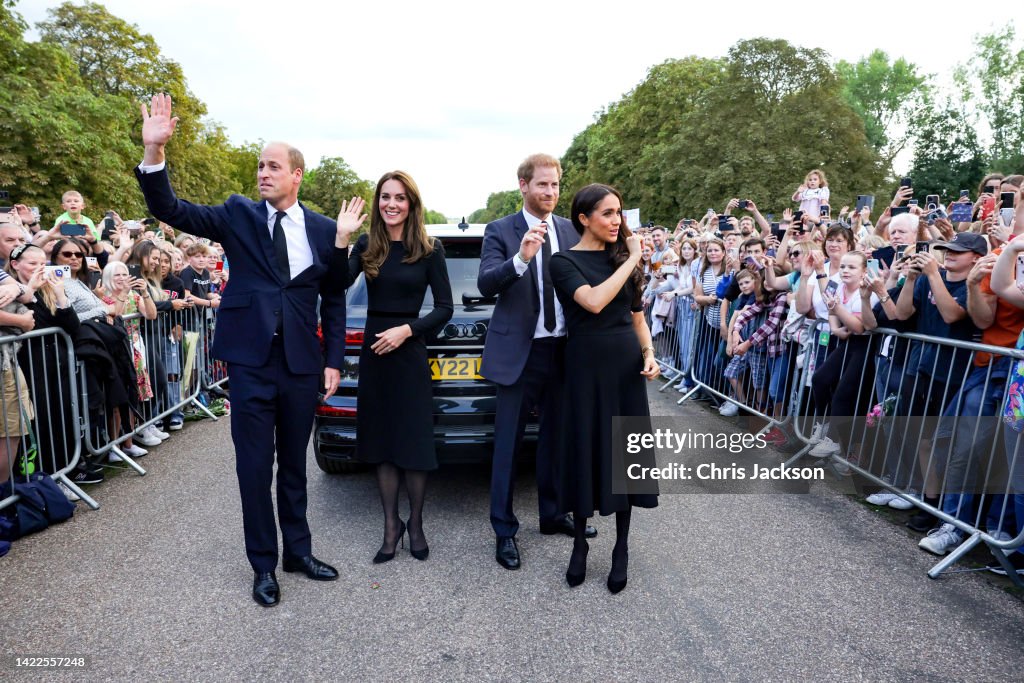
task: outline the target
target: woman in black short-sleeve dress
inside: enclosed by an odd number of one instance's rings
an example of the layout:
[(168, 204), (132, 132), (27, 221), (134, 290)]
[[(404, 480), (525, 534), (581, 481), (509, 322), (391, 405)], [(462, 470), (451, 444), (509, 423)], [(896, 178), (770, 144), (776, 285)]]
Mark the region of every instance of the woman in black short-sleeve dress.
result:
[[(369, 234), (360, 236), (349, 256), (345, 282), (348, 287), (362, 271), (367, 281), (368, 309), (360, 358), (357, 394), (357, 458), (377, 465), (377, 477), (385, 518), (384, 541), (373, 562), (380, 563), (393, 559), (399, 541), (408, 528), (412, 556), (425, 561), (430, 551), (424, 535), (422, 518), (427, 472), (437, 468), (434, 440), (431, 377), (425, 343), (451, 318), (453, 311), (452, 295), (442, 244), (426, 234), (422, 202), (415, 182), (404, 171), (385, 173), (376, 186)], [(398, 493), (404, 476), (411, 511), (407, 524), (398, 517)], [(434, 298), (433, 310), (420, 318), (420, 311), (428, 285)], [(344, 227), (339, 216), (339, 228), (351, 234), (363, 221), (350, 220)]]
[[(588, 516), (616, 514), (616, 539), (607, 586), (613, 594), (622, 590), (627, 583), (628, 537), (632, 506), (651, 508), (657, 506), (657, 486), (645, 486), (642, 493), (613, 493), (612, 421), (615, 416), (650, 417), (645, 383), (660, 373), (641, 303), (644, 280), (637, 267), (641, 254), (640, 239), (629, 232), (621, 215), (621, 196), (611, 186), (589, 184), (574, 196), (570, 217), (582, 238), (577, 246), (552, 256), (551, 271), (557, 295), (565, 311), (567, 331), (563, 458), (560, 464), (560, 510), (574, 513), (575, 541), (565, 580), (573, 587), (585, 581), (588, 546), (583, 532)], [(651, 466), (655, 464), (652, 450), (629, 456), (629, 461)]]

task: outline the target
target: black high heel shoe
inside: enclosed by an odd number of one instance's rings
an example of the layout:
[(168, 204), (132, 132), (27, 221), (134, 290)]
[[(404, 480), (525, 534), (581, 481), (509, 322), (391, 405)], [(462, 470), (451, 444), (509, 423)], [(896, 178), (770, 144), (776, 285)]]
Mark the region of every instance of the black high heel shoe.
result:
[(586, 575), (586, 564), (589, 547), (585, 542), (580, 551), (574, 546), (570, 559), (569, 566), (566, 572), (565, 577), (567, 582), (570, 587), (576, 587), (580, 585), (585, 581)]
[(618, 555), (613, 553), (612, 567), (607, 580), (607, 588), (612, 594), (616, 594), (620, 592), (626, 587), (628, 579), (627, 571), (628, 561), (628, 551)]
[(424, 561), (428, 559), (429, 553), (429, 545), (425, 544), (424, 548), (417, 550), (412, 548), (412, 537), (410, 531), (410, 554), (416, 559), (420, 561)]
[[(382, 549), (377, 552), (372, 561), (375, 564), (379, 564), (387, 562), (395, 558), (396, 551), (388, 553), (383, 552), (383, 545)], [(404, 535), (406, 530), (406, 526), (404, 522), (401, 522), (399, 537), (396, 541), (396, 549), (400, 541), (403, 549), (404, 549)]]

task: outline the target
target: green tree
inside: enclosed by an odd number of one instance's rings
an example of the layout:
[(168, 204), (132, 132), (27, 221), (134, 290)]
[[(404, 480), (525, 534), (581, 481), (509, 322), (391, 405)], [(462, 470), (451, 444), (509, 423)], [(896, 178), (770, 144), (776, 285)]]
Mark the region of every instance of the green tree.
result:
[(485, 208), (474, 211), (467, 219), (467, 223), (488, 223), (504, 216), (520, 211), (523, 205), (521, 192), (517, 189), (493, 193), (489, 195)]
[(424, 210), (425, 219), (425, 224), (447, 224), (448, 222), (446, 217), (443, 213), (426, 209)]
[(855, 194), (873, 192), (885, 179), (877, 153), (868, 142), (862, 120), (843, 98), (840, 85), (823, 51), (795, 47), (782, 40), (756, 39), (738, 42), (728, 53), (726, 78), (706, 91), (697, 108), (681, 117), (678, 130), (655, 163), (656, 175), (661, 178), (657, 190), (675, 198), (676, 210), (671, 213), (652, 211), (642, 204), (645, 215), (662, 224), (674, 224), (681, 215), (700, 216), (710, 204), (720, 208), (731, 197), (755, 199), (763, 213), (792, 206), (791, 195), (808, 170), (821, 167), (827, 173), (835, 206), (852, 199)]
[(915, 121), (914, 132), (916, 140), (913, 164), (910, 174), (913, 180), (915, 192), (921, 197), (931, 194), (937, 194), (945, 200), (957, 199), (959, 189), (972, 189), (980, 182), (985, 173), (986, 166), (985, 153), (978, 139), (975, 124), (965, 111), (948, 106), (944, 108), (929, 108)]
[(991, 133), (991, 144), (988, 151), (990, 169), (1009, 173), (1019, 173), (1024, 167), (1024, 70), (1024, 50), (1017, 45), (1015, 30), (1011, 24), (1004, 28), (975, 38), (976, 51), (966, 65), (956, 69), (955, 77), (959, 90), (958, 95), (974, 103), (985, 118)]
[(300, 191), (300, 200), (306, 203), (315, 205), (327, 215), (335, 215), (342, 203), (356, 196), (363, 198), (369, 206), (373, 200), (374, 185), (370, 181), (360, 178), (341, 157), (326, 157), (321, 159), (319, 165), (306, 171)]
[(919, 74), (916, 66), (902, 58), (891, 60), (883, 50), (875, 50), (870, 54), (853, 64), (841, 60), (836, 65), (835, 70), (842, 83), (842, 96), (863, 120), (868, 141), (881, 156), (883, 164), (890, 173), (893, 161), (912, 139), (910, 124), (920, 116), (925, 106), (925, 99), (930, 91), (929, 78)]

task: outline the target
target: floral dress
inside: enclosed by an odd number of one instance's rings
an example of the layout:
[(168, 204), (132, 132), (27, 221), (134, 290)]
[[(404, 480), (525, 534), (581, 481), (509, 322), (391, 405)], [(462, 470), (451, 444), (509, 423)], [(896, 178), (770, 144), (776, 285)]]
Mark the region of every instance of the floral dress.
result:
[[(1007, 381), (1007, 398), (1003, 410), (1003, 421), (1017, 432), (1024, 431), (1024, 361), (1013, 361)], [(1018, 338), (1016, 346), (1017, 350), (1024, 350), (1024, 330)]]
[[(141, 401), (146, 401), (152, 399), (154, 395), (152, 389), (146, 361), (146, 351), (141, 332), (139, 319), (125, 320), (125, 327), (132, 345), (134, 367), (136, 372), (138, 396)], [(130, 291), (122, 315), (126, 317), (139, 311), (140, 295), (135, 291)], [(101, 300), (108, 305), (115, 305), (117, 301), (105, 293)]]

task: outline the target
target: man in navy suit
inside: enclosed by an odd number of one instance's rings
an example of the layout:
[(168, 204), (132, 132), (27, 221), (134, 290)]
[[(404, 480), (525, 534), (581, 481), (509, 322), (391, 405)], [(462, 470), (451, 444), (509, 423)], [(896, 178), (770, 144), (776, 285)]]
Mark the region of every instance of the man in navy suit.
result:
[[(328, 266), (335, 257), (336, 222), (302, 207), (296, 199), (305, 167), (301, 152), (282, 143), (272, 143), (262, 151), (258, 166), (259, 203), (235, 194), (219, 206), (199, 206), (175, 198), (165, 167), (164, 147), (172, 135), (178, 119), (171, 116), (171, 98), (160, 94), (153, 96), (150, 111), (142, 104), (144, 160), (135, 172), (150, 211), (158, 219), (188, 233), (220, 242), (231, 265), (232, 277), (220, 304), (212, 354), (228, 364), (232, 398), (231, 422), (242, 508), (246, 553), (254, 571), (253, 600), (266, 607), (278, 604), (281, 593), (276, 577), (278, 546), (271, 490), (276, 445), (278, 518), (284, 542), (283, 567), (286, 572), (301, 572), (315, 580), (337, 580), (339, 572), (311, 555), (311, 537), (306, 517), (306, 455), (318, 393), (319, 376), (322, 370), (327, 397), (337, 390), (344, 347), (345, 313), (344, 291), (335, 279), (327, 276)], [(317, 334), (317, 304), (319, 297), (326, 370)], [(347, 210), (359, 213), (363, 207), (360, 199)]]
[[(537, 153), (527, 158), (518, 168), (518, 180), (524, 203), (523, 210), (486, 225), (477, 287), (484, 296), (498, 296), (487, 333), (480, 373), (497, 384), (497, 398), (491, 490), (491, 523), (496, 535), (496, 562), (513, 571), (522, 565), (516, 538), (519, 524), (512, 507), (516, 458), (529, 412), (536, 408), (541, 414), (536, 466), (541, 533), (574, 535), (573, 519), (557, 510), (555, 478), (556, 439), (559, 426), (555, 413), (560, 407), (564, 377), (565, 319), (550, 278), (550, 255), (578, 244), (579, 237), (569, 220), (552, 215), (558, 200), (561, 167), (557, 158)], [(586, 537), (596, 536), (596, 530), (587, 526)]]

